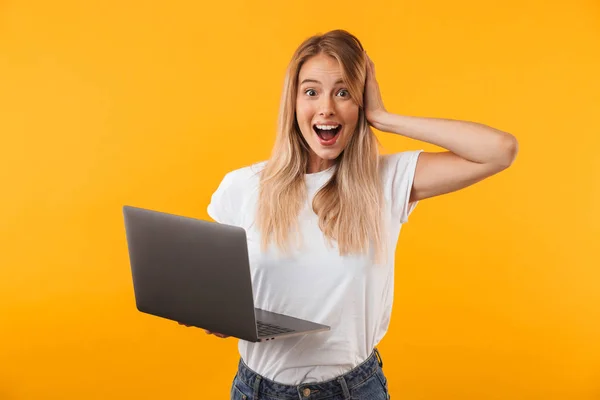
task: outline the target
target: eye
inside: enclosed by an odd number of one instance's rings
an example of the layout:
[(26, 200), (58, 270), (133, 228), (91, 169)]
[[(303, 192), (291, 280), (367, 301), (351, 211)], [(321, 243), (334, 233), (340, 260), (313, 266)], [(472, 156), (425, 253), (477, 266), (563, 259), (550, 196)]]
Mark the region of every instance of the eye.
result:
[(345, 89), (343, 89), (339, 91), (338, 94), (339, 95), (343, 93), (344, 94), (340, 97), (348, 97), (349, 95), (348, 91)]
[[(316, 95), (316, 91), (313, 89), (308, 89), (304, 91), (304, 93), (311, 97), (315, 95)], [(313, 94), (310, 93), (312, 92)]]

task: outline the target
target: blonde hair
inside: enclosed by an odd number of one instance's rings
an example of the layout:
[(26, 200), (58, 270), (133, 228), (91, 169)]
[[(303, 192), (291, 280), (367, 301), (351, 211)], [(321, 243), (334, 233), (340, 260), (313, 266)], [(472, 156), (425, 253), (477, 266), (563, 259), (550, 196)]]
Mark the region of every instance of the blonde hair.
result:
[(298, 216), (307, 199), (306, 183), (304, 179), (308, 166), (310, 148), (303, 137), (297, 122), (295, 111), (299, 72), (303, 64), (310, 58), (322, 53), (336, 58), (342, 70), (342, 78), (353, 101), (359, 105), (359, 116), (356, 128), (346, 147), (336, 160), (336, 167), (332, 177), (315, 195), (312, 202), (312, 209), (318, 216), (319, 226), (330, 244), (332, 239), (337, 241), (340, 255), (367, 253), (371, 248), (376, 254), (375, 263), (379, 262), (386, 251), (382, 223), (382, 212), (384, 204), (381, 180), (379, 174), (379, 157), (378, 142), (365, 117), (363, 100), (367, 61), (360, 41), (353, 35), (343, 30), (336, 30), (308, 38), (296, 50), (287, 68), (281, 100), (277, 134), (270, 158), (261, 172), (256, 226), (261, 231), (263, 252), (273, 239), (279, 248), (288, 251), (290, 231), (295, 231), (301, 243), (302, 239), (298, 227)]

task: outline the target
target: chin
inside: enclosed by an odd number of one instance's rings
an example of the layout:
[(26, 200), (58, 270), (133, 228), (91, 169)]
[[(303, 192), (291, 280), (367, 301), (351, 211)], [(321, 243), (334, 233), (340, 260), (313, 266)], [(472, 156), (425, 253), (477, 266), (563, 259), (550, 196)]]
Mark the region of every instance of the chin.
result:
[(328, 153), (320, 154), (317, 153), (317, 155), (321, 158), (327, 160), (332, 161), (337, 159), (341, 153), (341, 152), (332, 153), (330, 152), (326, 152)]
[(326, 160), (334, 160), (338, 158), (342, 151), (342, 149), (324, 149), (322, 148), (318, 145), (314, 146), (316, 147), (312, 147), (312, 151), (320, 158)]

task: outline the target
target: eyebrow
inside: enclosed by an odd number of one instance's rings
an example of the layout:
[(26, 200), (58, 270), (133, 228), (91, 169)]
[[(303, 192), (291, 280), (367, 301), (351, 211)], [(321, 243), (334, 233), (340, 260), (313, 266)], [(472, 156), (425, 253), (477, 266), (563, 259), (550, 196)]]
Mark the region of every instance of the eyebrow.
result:
[[(301, 83), (301, 85), (305, 83), (312, 83), (323, 84), (319, 81), (314, 79), (304, 79)], [(344, 83), (344, 82), (341, 78), (334, 83), (335, 85)]]

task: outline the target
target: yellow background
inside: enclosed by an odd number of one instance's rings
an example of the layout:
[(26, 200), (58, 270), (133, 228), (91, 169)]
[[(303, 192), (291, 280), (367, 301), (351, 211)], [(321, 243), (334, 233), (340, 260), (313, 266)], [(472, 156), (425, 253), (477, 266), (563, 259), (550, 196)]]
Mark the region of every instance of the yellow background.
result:
[[(297, 45), (312, 34), (342, 27), (358, 35), (374, 61), (386, 108), (394, 113), (476, 121), (513, 133), (520, 141), (520, 154), (512, 168), (464, 191), (421, 202), (402, 232), (397, 255), (396, 295), (391, 327), (380, 348), (393, 399), (554, 399), (569, 400), (600, 399), (600, 168), (599, 147), (600, 77), (600, 6), (597, 1), (451, 1), (381, 1), (223, 2), (71, 1), (0, 1), (0, 228), (0, 399), (227, 399), (237, 363), (237, 340), (208, 337), (200, 330), (141, 314), (135, 309), (121, 209), (124, 203), (206, 219), (209, 197), (227, 171), (268, 158), (272, 146), (285, 67)], [(391, 134), (377, 133), (387, 152), (434, 147)]]

